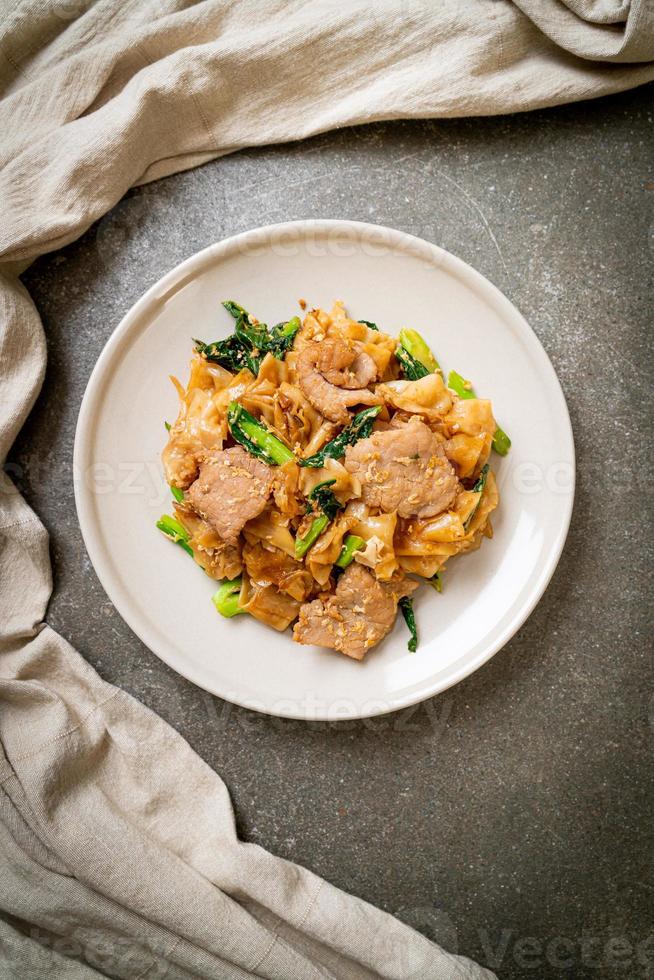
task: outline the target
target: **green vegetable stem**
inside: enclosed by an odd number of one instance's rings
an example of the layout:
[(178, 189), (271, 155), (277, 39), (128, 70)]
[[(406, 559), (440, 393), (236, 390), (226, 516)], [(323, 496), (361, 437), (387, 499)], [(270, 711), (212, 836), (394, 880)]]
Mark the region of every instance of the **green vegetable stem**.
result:
[(404, 328), (399, 333), (399, 346), (396, 350), (396, 356), (402, 365), (405, 376), (410, 380), (417, 380), (431, 373), (437, 372), (442, 373), (439, 365), (426, 342), (416, 330)]
[(231, 580), (224, 580), (217, 591), (212, 595), (212, 602), (219, 613), (226, 618), (231, 618), (246, 611), (239, 604), (239, 594), (241, 589), (242, 581), (241, 577)]
[(249, 413), (245, 408), (236, 401), (232, 401), (228, 408), (227, 418), (230, 431), (235, 440), (241, 444), (248, 452), (270, 465), (282, 465), (295, 459), (294, 455), (288, 447)]
[(163, 515), (156, 523), (156, 527), (174, 542), (184, 549), (192, 557), (194, 552), (189, 544), (190, 535), (178, 520), (168, 515)]
[(356, 535), (348, 534), (345, 538), (338, 558), (335, 563), (336, 566), (342, 569), (346, 568), (353, 560), (356, 552), (362, 549), (365, 545), (365, 540)]

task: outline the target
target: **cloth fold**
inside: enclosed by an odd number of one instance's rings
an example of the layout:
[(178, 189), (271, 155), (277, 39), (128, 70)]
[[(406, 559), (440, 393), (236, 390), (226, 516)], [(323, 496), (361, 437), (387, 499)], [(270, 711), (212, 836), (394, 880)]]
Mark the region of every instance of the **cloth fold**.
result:
[(654, 59), (654, 36), (652, 29), (653, 7), (647, 1), (640, 3), (609, 0), (565, 0), (551, 3), (540, 0), (515, 0), (516, 4), (540, 30), (556, 44), (580, 58), (610, 63), (628, 63), (647, 62)]
[[(654, 12), (650, 3), (603, 0), (465, 0), (431, 5), (419, 0), (356, 0), (346, 5), (330, 2), (211, 0), (196, 4), (178, 0), (21, 1), (4, 17), (0, 35), (0, 462), (4, 460), (39, 391), (45, 367), (45, 337), (35, 306), (16, 276), (36, 257), (77, 238), (134, 186), (244, 147), (305, 137), (331, 128), (377, 120), (516, 112), (619, 91), (654, 79)], [(223, 782), (168, 725), (125, 693), (104, 682), (70, 645), (43, 623), (52, 584), (46, 531), (4, 474), (0, 479), (0, 924), (4, 976), (166, 978), (423, 978), (492, 978), (491, 973), (443, 950), (397, 920), (236, 836), (231, 802)]]

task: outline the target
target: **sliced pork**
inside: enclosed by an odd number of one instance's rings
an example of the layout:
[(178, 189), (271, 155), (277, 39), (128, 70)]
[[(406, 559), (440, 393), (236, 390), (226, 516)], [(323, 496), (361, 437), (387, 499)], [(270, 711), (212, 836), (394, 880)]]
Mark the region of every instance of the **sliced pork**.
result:
[(414, 416), (406, 425), (378, 432), (346, 449), (344, 467), (360, 480), (363, 502), (388, 513), (397, 512), (400, 517), (431, 517), (448, 508), (456, 495), (458, 487), (457, 476), (437, 436), (424, 422)]
[(294, 628), (294, 640), (301, 644), (322, 646), (341, 652), (358, 661), (392, 629), (396, 616), (398, 599), (413, 591), (419, 584), (409, 579), (399, 578), (382, 583), (367, 569), (355, 562), (344, 571), (337, 584), (334, 594), (305, 604), (301, 607), (298, 621)]
[(327, 419), (345, 425), (349, 420), (348, 408), (357, 405), (374, 405), (380, 403), (380, 399), (366, 387), (377, 377), (377, 368), (372, 358), (364, 352), (358, 352), (341, 340), (327, 340), (320, 343), (309, 344), (300, 353), (297, 362), (299, 384), (308, 401)]
[(196, 512), (208, 522), (227, 543), (235, 544), (244, 525), (263, 511), (270, 495), (273, 482), (273, 470), (239, 446), (209, 453), (200, 466), (199, 475), (187, 492), (186, 498)]

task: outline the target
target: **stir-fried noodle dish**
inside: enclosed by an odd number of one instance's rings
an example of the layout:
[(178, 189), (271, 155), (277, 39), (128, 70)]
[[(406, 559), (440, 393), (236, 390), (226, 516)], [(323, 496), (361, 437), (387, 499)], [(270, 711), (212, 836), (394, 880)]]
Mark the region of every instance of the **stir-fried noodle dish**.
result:
[(232, 300), (222, 304), (233, 319), (233, 331), (226, 339), (207, 343), (196, 340), (187, 387), (173, 377), (181, 405), (162, 456), (174, 514), (161, 517), (158, 528), (186, 551), (219, 586), (212, 599), (217, 611), (227, 618), (246, 613), (281, 632), (292, 625), (295, 642), (329, 648), (359, 661), (392, 630), (399, 605), (409, 630), (408, 650), (416, 651), (418, 637), (411, 596), (423, 581), (440, 593), (445, 565), (454, 556), (472, 551), (492, 535), (490, 516), (499, 503), (496, 482), (489, 462), (492, 449), (504, 456), (511, 442), (496, 422), (490, 400), (477, 397), (470, 381), (453, 371), (446, 378), (425, 340), (414, 329), (402, 329), (396, 339), (368, 320), (351, 320), (340, 301), (328, 313), (318, 308), (269, 327)]

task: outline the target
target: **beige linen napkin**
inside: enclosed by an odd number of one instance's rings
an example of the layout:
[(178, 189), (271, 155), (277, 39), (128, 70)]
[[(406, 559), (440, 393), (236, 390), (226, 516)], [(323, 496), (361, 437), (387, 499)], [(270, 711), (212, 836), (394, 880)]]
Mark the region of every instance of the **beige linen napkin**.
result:
[[(652, 3), (603, 0), (491, 0), (326, 2), (215, 0), (193, 5), (181, 0), (23, 0), (2, 6), (0, 44), (0, 462), (5, 458), (38, 393), (45, 367), (45, 341), (39, 315), (16, 275), (37, 256), (72, 241), (116, 203), (130, 186), (198, 164), (241, 147), (300, 138), (332, 127), (381, 119), (511, 112), (618, 91), (654, 79)], [(492, 974), (439, 948), (383, 912), (342, 893), (308, 871), (237, 840), (230, 801), (223, 783), (164, 722), (125, 693), (103, 682), (73, 649), (43, 622), (52, 584), (46, 532), (5, 476), (0, 489), (0, 925), (4, 977), (245, 978), (491, 978)]]

